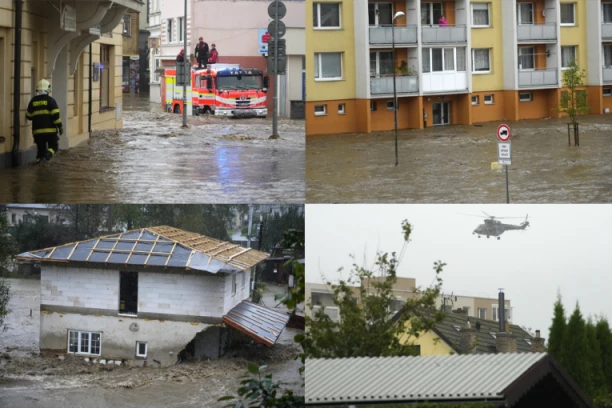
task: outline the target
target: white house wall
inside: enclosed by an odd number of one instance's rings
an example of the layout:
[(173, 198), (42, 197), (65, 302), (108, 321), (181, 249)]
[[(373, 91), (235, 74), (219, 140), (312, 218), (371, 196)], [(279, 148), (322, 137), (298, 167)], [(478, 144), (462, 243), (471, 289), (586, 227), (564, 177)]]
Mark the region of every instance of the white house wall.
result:
[[(237, 287), (236, 294), (232, 296), (232, 275), (226, 275), (224, 289), (226, 294), (225, 298), (224, 307), (224, 315), (235, 306), (243, 300), (248, 299), (250, 292), (250, 271), (236, 273), (236, 279)], [(245, 275), (245, 283), (242, 287), (242, 278), (244, 273)]]
[(67, 268), (59, 266), (44, 266), (41, 270), (41, 308), (45, 305), (89, 309), (105, 309), (118, 311), (119, 303), (119, 272), (111, 270), (76, 268)]

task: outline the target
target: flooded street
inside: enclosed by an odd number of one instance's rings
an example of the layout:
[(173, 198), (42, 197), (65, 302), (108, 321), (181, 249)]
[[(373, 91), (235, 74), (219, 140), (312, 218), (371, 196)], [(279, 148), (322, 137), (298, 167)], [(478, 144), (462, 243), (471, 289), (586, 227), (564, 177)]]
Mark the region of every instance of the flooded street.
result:
[[(497, 122), (482, 125), (427, 128), (420, 131), (399, 131), (399, 166), (395, 167), (394, 139), (393, 132), (308, 137), (307, 143), (307, 202), (336, 203), (486, 203), (506, 203), (505, 176), (503, 170), (491, 170), (491, 163), (497, 161)], [(565, 119), (509, 122), (512, 132), (512, 164), (509, 168), (510, 203), (612, 203), (612, 116), (598, 115), (580, 118), (580, 147), (568, 147)]]
[[(285, 387), (303, 396), (303, 378), (297, 373), (301, 363), (293, 359), (302, 349), (293, 342), (293, 337), (300, 331), (285, 327), (277, 344), (271, 348), (263, 346), (246, 346), (231, 351), (219, 360), (181, 364), (166, 368), (148, 367), (131, 367), (88, 363), (82, 358), (68, 356), (64, 359), (38, 357), (40, 281), (31, 279), (8, 279), (13, 295), (9, 308), (13, 311), (5, 318), (10, 330), (0, 333), (0, 406), (4, 408), (23, 407), (39, 407), (62, 408), (67, 406), (88, 407), (199, 407), (219, 407), (224, 405), (216, 400), (225, 395), (234, 395), (239, 385), (239, 377), (245, 375), (247, 364), (251, 362), (268, 366), (267, 373), (272, 373), (275, 381), (281, 381)], [(268, 308), (275, 308), (274, 293), (283, 289), (270, 284), (270, 291), (263, 300)], [(33, 308), (33, 317), (28, 316)]]
[(287, 203), (304, 202), (304, 121), (279, 119), (280, 139), (270, 140), (273, 119), (227, 119), (209, 116), (188, 117), (189, 129), (181, 130), (182, 116), (163, 112), (158, 104), (149, 103), (146, 95), (124, 95), (123, 129), (93, 132), (91, 139), (81, 146), (60, 152), (52, 161), (42, 165), (0, 170), (0, 197), (3, 202), (26, 203), (160, 203), (257, 203), (268, 202)]

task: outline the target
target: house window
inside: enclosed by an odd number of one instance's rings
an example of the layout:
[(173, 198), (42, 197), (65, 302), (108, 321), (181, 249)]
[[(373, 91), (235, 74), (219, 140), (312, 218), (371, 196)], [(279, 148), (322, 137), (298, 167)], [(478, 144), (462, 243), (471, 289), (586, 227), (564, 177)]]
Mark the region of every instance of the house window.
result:
[(179, 17), (177, 23), (178, 35), (177, 35), (179, 43), (180, 42), (184, 42), (184, 17)]
[[(332, 321), (337, 322), (339, 321), (339, 309), (336, 307), (324, 307), (324, 312)], [(312, 314), (313, 319), (315, 315), (321, 308), (321, 306), (313, 306), (312, 313)]]
[(341, 28), (340, 21), (341, 21), (340, 14), (340, 3), (313, 3), (313, 28), (318, 29), (337, 29)]
[(371, 51), (370, 54), (370, 73), (371, 77), (376, 77), (382, 75), (392, 75), (394, 66), (393, 61), (393, 55), (392, 51)]
[(488, 73), (491, 71), (490, 66), (490, 49), (472, 49), (472, 66), (473, 72), (480, 73)]
[(154, 58), (154, 78), (153, 82), (158, 83), (159, 83), (161, 75), (157, 70), (160, 66), (161, 62), (160, 58), (156, 58), (158, 57)]
[(612, 96), (612, 88), (603, 88), (603, 95), (604, 97), (608, 97)]
[(479, 96), (477, 95), (475, 95), (471, 97), (472, 105), (476, 106), (479, 105)]
[(421, 354), (421, 346), (419, 345), (411, 345), (413, 346), (409, 346), (413, 349), (414, 354), (412, 355), (416, 356), (420, 356)]
[(146, 358), (148, 349), (147, 342), (136, 341), (136, 357), (141, 357)]
[(166, 38), (168, 43), (172, 43), (173, 41), (173, 19), (168, 19), (167, 22)]
[(237, 290), (236, 276), (235, 272), (232, 276), (232, 295), (235, 295)]
[(327, 115), (326, 109), (327, 105), (315, 105), (315, 116), (323, 116)]
[(518, 12), (517, 10), (518, 25), (526, 25), (533, 24), (534, 20), (534, 15), (533, 11), (534, 11), (533, 3), (526, 3), (522, 2), (517, 4)]
[(522, 93), (519, 93), (519, 101), (522, 102), (528, 102), (532, 101), (532, 96), (531, 92), (526, 92)]
[(575, 3), (560, 3), (561, 25), (563, 26), (571, 26), (575, 25)]
[(478, 308), (478, 318), (481, 319), (485, 320), (486, 318), (486, 308)]
[(346, 112), (345, 104), (343, 102), (342, 104), (338, 104), (338, 114), (345, 114)]
[(110, 54), (111, 54), (109, 45), (100, 45), (100, 109), (109, 107), (110, 101), (110, 88), (111, 90), (110, 81), (110, 63), (111, 59)]
[(373, 112), (377, 111), (377, 105), (376, 101), (370, 101), (370, 111)]
[(604, 66), (607, 67), (611, 67), (612, 65), (612, 45), (605, 45), (603, 46), (604, 60)]
[(561, 49), (561, 65), (562, 69), (565, 68), (569, 68), (570, 64), (576, 60), (576, 46), (562, 46)]
[(388, 101), (386, 103), (387, 110), (393, 111), (394, 109), (394, 101), (392, 100)]
[(605, 2), (603, 3), (602, 4), (602, 9), (603, 23), (606, 24), (611, 24), (612, 22), (612, 3), (610, 2)]
[(490, 18), (489, 9), (490, 3), (472, 3), (472, 27), (490, 27)]
[(519, 47), (518, 51), (518, 55), (519, 69), (522, 70), (532, 70), (535, 68), (535, 64), (534, 47)]
[(494, 95), (492, 94), (488, 94), (490, 95), (484, 95), (484, 104), (494, 104)]
[(393, 8), (392, 3), (387, 3), (370, 2), (368, 5), (368, 17), (370, 26), (390, 25), (392, 24)]
[(443, 3), (431, 3), (421, 3), (421, 21), (422, 25), (430, 25), (428, 26), (438, 25), (439, 20), (443, 14)]
[(101, 334), (98, 332), (87, 332), (83, 331), (69, 330), (68, 337), (68, 353), (75, 354), (81, 354), (100, 355), (101, 351)]
[(333, 53), (315, 53), (315, 80), (342, 80), (342, 54), (335, 52)]
[(124, 26), (123, 35), (126, 36), (130, 36), (132, 35), (131, 30), (131, 17), (129, 14), (125, 14), (127, 15), (124, 15)]
[(119, 290), (120, 294), (120, 298), (119, 313), (127, 315), (137, 315), (138, 301), (138, 272), (126, 272), (122, 271), (120, 274), (120, 286)]
[(16, 224), (16, 214), (11, 214), (11, 220), (12, 224)]
[(320, 303), (320, 295), (317, 293), (312, 293), (311, 296), (311, 303), (315, 305)]
[(466, 70), (465, 55), (465, 48), (423, 48), (422, 52), (423, 56), (423, 73), (436, 72), (461, 72)]

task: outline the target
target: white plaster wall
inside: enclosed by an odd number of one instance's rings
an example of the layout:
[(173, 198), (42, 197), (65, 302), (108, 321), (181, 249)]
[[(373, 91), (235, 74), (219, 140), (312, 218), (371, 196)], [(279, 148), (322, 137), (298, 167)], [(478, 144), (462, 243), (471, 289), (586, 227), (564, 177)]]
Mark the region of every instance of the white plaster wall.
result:
[(118, 310), (119, 295), (119, 271), (78, 268), (68, 268), (61, 266), (45, 265), (41, 270), (41, 305), (48, 305), (74, 307)]
[[(249, 297), (250, 279), (250, 271), (245, 272), (240, 272), (236, 274), (236, 279), (237, 287), (236, 294), (232, 296), (232, 274), (225, 275), (224, 285), (224, 289), (226, 294), (224, 305), (224, 314), (230, 311), (233, 307)], [(242, 277), (245, 273), (245, 284), (246, 285), (242, 286)]]

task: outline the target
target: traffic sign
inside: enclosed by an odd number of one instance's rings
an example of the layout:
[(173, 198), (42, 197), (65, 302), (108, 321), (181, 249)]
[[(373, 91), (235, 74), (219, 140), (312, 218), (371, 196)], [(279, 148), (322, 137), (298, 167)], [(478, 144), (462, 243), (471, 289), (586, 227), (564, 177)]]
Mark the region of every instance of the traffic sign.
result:
[(498, 142), (498, 163), (501, 165), (507, 165), (505, 166), (511, 165), (511, 143), (509, 142)]
[(278, 18), (281, 19), (285, 17), (287, 10), (285, 4), (279, 1), (274, 1), (269, 5), (268, 10), (268, 14), (270, 18), (276, 18), (277, 9), (278, 7)]
[(497, 130), (497, 135), (498, 139), (502, 142), (506, 142), (510, 140), (511, 133), (510, 128), (509, 126), (505, 124), (500, 124)]
[[(267, 61), (268, 63), (268, 73), (276, 75), (285, 75), (286, 67), (286, 57), (282, 57), (278, 56), (280, 57), (274, 58), (268, 57)], [(277, 59), (278, 61), (278, 70), (276, 69), (276, 65), (275, 63)]]
[[(283, 22), (279, 20), (279, 21), (274, 20), (269, 23), (268, 28), (268, 33), (274, 38), (281, 38), (285, 35), (286, 31), (286, 26)], [(278, 23), (278, 37), (276, 34), (276, 26)]]

